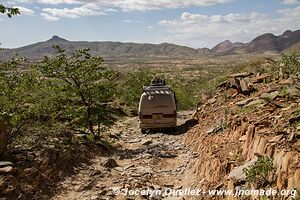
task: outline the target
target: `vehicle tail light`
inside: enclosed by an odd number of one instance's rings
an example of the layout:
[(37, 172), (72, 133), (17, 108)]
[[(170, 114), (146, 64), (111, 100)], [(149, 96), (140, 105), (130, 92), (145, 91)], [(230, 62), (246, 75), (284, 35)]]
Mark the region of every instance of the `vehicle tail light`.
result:
[(142, 115), (142, 119), (152, 119), (152, 115)]
[(164, 114), (163, 117), (166, 118), (175, 118), (177, 116), (174, 114)]

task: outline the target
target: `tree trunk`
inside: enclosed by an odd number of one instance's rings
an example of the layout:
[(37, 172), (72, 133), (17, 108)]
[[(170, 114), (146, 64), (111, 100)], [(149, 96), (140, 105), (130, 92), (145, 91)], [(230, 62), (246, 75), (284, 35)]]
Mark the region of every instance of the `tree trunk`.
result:
[(0, 158), (1, 156), (4, 152), (5, 152), (7, 144), (7, 137), (6, 128), (6, 124), (2, 121), (0, 119)]
[(95, 135), (93, 125), (91, 118), (92, 116), (91, 112), (91, 108), (89, 107), (87, 107), (87, 119), (88, 117), (87, 121), (88, 119), (89, 128), (90, 132), (94, 135)]

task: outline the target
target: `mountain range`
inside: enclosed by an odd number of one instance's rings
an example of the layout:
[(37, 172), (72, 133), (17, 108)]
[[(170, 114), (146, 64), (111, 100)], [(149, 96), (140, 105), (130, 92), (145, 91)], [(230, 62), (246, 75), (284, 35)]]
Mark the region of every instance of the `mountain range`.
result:
[(275, 34), (268, 33), (258, 36), (248, 43), (236, 42), (232, 43), (231, 41), (227, 40), (218, 44), (211, 49), (207, 48), (201, 48), (197, 49), (189, 47), (168, 43), (157, 44), (137, 43), (107, 42), (97, 42), (75, 41), (71, 41), (55, 36), (46, 41), (37, 43), (14, 49), (3, 49), (0, 53), (0, 59), (7, 59), (13, 55), (13, 53), (17, 53), (30, 59), (40, 59), (46, 56), (52, 56), (56, 54), (56, 50), (53, 49), (53, 45), (58, 45), (67, 52), (70, 52), (76, 49), (90, 48), (92, 54), (102, 55), (104, 57), (168, 57), (177, 58), (198, 57), (206, 55), (217, 55), (240, 54), (250, 54), (273, 53), (280, 53), (286, 51), (293, 50), (300, 51), (300, 30), (294, 31), (287, 30), (281, 35), (276, 36)]
[[(259, 36), (255, 38), (251, 41), (247, 43), (245, 43), (237, 42), (233, 43), (228, 40), (225, 41), (215, 46), (212, 50), (215, 53), (219, 53), (223, 54), (234, 53), (240, 54), (247, 53), (264, 53), (269, 52), (276, 53), (280, 53), (280, 52), (292, 50), (292, 46), (293, 47), (299, 46), (300, 42), (300, 30), (294, 31), (286, 30), (282, 35), (276, 36), (270, 33), (267, 33)], [(297, 50), (297, 47), (296, 49), (293, 50)]]

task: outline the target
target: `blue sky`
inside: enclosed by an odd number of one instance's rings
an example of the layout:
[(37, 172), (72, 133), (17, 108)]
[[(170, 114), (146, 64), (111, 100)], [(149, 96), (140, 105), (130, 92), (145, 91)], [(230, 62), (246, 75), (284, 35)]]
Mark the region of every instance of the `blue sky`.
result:
[(0, 2), (7, 6), (19, 7), (23, 15), (9, 19), (4, 15), (0, 15), (0, 39), (1, 47), (10, 48), (18, 47), (50, 39), (54, 34), (72, 41), (114, 41), (148, 43), (158, 43), (169, 42), (196, 48), (207, 47), (211, 48), (218, 43), (226, 40), (246, 42), (263, 33), (270, 32), (278, 35), (287, 29), (294, 30), (300, 29), (300, 0), (194, 0), (73, 0), (10, 0)]

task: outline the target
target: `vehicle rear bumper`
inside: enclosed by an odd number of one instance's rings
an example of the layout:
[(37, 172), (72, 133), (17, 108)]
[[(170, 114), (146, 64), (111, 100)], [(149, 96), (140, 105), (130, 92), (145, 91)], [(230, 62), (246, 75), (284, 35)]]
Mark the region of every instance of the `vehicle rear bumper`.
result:
[(149, 129), (164, 128), (172, 128), (176, 127), (176, 122), (174, 123), (154, 123), (150, 124), (148, 123), (146, 124), (140, 123), (140, 128), (143, 129)]

